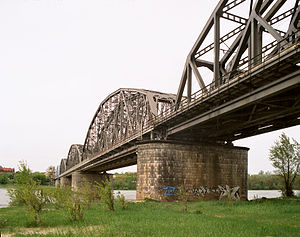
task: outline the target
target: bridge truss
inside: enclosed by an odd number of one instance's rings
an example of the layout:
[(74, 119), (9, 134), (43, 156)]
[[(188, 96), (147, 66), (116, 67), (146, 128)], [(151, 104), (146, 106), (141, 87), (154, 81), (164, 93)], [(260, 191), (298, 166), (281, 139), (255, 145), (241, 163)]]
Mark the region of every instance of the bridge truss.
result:
[(117, 144), (138, 132), (142, 132), (143, 128), (148, 126), (150, 122), (157, 116), (162, 115), (174, 105), (175, 101), (175, 95), (139, 89), (119, 89), (107, 97), (100, 105), (90, 125), (83, 148), (84, 155), (82, 159), (87, 159), (89, 155), (92, 155), (106, 150), (115, 144)]
[[(221, 0), (216, 7), (187, 57), (177, 94), (176, 103), (176, 109), (178, 109), (182, 100), (184, 89), (187, 94), (186, 100), (191, 101), (192, 95), (192, 78), (196, 79), (203, 93), (204, 93), (225, 83), (244, 71), (261, 63), (265, 60), (274, 55), (283, 47), (288, 47), (295, 42), (299, 35), (300, 19), (300, 14), (299, 0), (257, 0), (254, 4), (253, 0)], [(212, 83), (205, 83), (201, 73), (202, 68), (205, 68), (212, 72)], [(203, 42), (208, 42), (207, 46)]]
[[(253, 0), (220, 0), (189, 54), (186, 60), (177, 95), (139, 89), (120, 89), (114, 92), (101, 102), (93, 118), (88, 130), (84, 145), (71, 145), (67, 159), (62, 159), (57, 174), (69, 175), (76, 170), (103, 171), (128, 165), (136, 164), (136, 142), (140, 139), (164, 139), (209, 142), (228, 144), (235, 140), (295, 125), (300, 124), (300, 98), (299, 94), (300, 84), (300, 41), (300, 13), (299, 0), (257, 0), (254, 4)], [(192, 93), (192, 82), (195, 78), (200, 87), (199, 91)], [(211, 72), (210, 82), (202, 75), (203, 69)], [(185, 89), (187, 94), (183, 96)]]

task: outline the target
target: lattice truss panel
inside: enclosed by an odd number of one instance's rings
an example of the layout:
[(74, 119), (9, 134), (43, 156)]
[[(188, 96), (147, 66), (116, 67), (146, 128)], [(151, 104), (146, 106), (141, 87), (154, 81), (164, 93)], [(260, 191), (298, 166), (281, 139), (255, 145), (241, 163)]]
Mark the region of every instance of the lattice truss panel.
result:
[(275, 55), (277, 51), (294, 43), (295, 38), (299, 37), (299, 30), (300, 26), (299, 21), (299, 0), (221, 0), (216, 7), (194, 45), (187, 58), (181, 79), (177, 94), (176, 103), (178, 109), (185, 90), (188, 102), (192, 100), (192, 93), (195, 92), (194, 86), (196, 85), (196, 90), (200, 89), (203, 93), (216, 88), (237, 75), (260, 63)]
[(60, 160), (62, 161), (61, 162), (59, 166), (58, 165), (59, 174), (61, 174), (65, 172), (66, 170), (66, 160), (68, 160), (64, 158)]
[(74, 144), (70, 147), (66, 162), (66, 169), (68, 169), (76, 165), (82, 161), (83, 147), (83, 145), (78, 144)]
[(104, 151), (110, 147), (126, 139), (139, 131), (140, 132), (157, 116), (163, 114), (168, 111), (175, 101), (175, 95), (156, 92), (152, 91), (136, 89), (120, 89), (107, 97), (100, 105), (90, 125), (84, 145), (83, 149), (84, 155), (84, 159), (95, 153)]

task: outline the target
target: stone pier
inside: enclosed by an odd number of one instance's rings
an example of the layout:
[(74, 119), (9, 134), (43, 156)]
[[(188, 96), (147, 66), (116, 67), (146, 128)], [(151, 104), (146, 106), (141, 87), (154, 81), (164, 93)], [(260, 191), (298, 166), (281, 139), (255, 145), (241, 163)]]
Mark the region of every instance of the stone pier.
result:
[(190, 144), (171, 141), (150, 141), (138, 144), (137, 159), (137, 199), (149, 198), (159, 200), (176, 200), (180, 189), (186, 193), (191, 200), (196, 199), (200, 197), (206, 200), (215, 199), (229, 199), (227, 198), (247, 200), (247, 186), (248, 148), (229, 146), (210, 144)]
[(70, 187), (71, 185), (71, 177), (69, 176), (67, 177), (61, 177), (60, 180), (60, 186), (63, 187)]
[(72, 174), (72, 180), (71, 184), (72, 188), (77, 189), (80, 187), (81, 183), (88, 182), (93, 184), (93, 185), (97, 183), (101, 183), (105, 182), (106, 179), (112, 180), (112, 176), (111, 174), (95, 172), (75, 172), (73, 173)]
[(60, 179), (56, 179), (55, 182), (55, 186), (57, 189), (60, 185)]

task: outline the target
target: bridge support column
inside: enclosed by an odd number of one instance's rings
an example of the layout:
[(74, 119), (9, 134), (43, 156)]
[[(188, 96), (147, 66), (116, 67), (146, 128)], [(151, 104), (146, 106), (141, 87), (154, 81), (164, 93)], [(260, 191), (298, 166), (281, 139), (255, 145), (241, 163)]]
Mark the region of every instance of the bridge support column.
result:
[(60, 186), (60, 179), (56, 179), (55, 182), (55, 186), (56, 188)]
[(72, 173), (72, 188), (77, 189), (79, 188), (82, 183), (87, 182), (94, 184), (103, 182), (107, 179), (112, 180), (112, 174), (103, 173), (95, 172), (76, 172)]
[(71, 186), (71, 177), (61, 177), (60, 180), (60, 186), (63, 187), (67, 187)]
[(138, 144), (137, 159), (137, 199), (149, 198), (159, 200), (173, 200), (177, 199), (178, 191), (180, 187), (185, 190), (190, 200), (197, 199), (201, 197), (207, 200), (212, 199), (227, 199), (229, 194), (234, 199), (247, 200), (247, 178), (248, 148), (229, 146), (198, 144), (189, 144), (167, 141), (150, 141)]

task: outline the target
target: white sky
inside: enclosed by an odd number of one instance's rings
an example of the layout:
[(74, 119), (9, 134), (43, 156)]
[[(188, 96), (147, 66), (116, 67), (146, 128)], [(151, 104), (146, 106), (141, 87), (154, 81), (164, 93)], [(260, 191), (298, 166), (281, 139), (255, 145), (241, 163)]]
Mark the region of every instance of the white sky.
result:
[[(0, 166), (17, 168), (18, 161), (25, 159), (33, 171), (44, 171), (51, 165), (58, 165), (61, 158), (66, 157), (71, 144), (83, 144), (90, 122), (100, 103), (107, 95), (119, 88), (141, 88), (165, 92), (176, 93), (186, 58), (196, 39), (219, 0), (204, 1), (200, 0), (62, 0), (0, 0), (0, 118)], [(272, 133), (241, 140), (234, 144), (249, 147), (249, 173), (256, 173), (260, 170), (273, 170), (268, 158), (268, 150), (282, 131), (277, 131)], [(286, 129), (286, 134), (299, 140), (300, 126)], [(135, 170), (135, 166), (124, 170)]]

